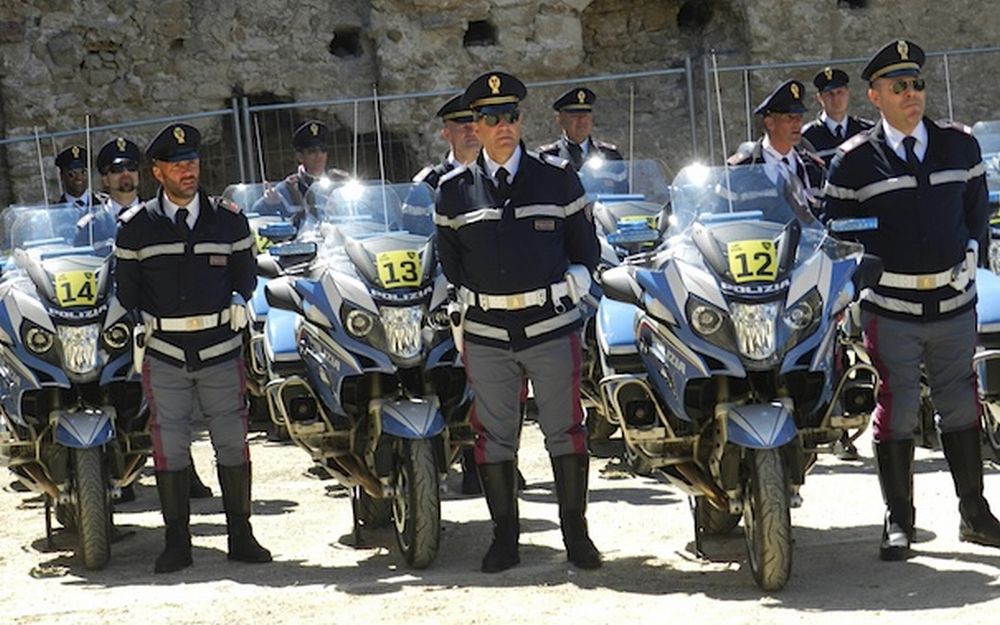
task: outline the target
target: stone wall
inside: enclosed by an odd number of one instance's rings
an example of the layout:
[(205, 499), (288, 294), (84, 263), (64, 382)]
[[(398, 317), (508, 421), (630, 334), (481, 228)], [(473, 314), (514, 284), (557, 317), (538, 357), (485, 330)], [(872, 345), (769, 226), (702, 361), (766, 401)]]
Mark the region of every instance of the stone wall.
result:
[[(691, 59), (697, 120), (696, 137), (690, 131), (688, 83), (682, 74), (590, 83), (599, 96), (595, 134), (643, 157), (663, 158), (673, 168), (707, 152), (709, 116), (719, 125), (714, 104), (705, 102), (704, 60), (715, 50), (719, 66), (865, 56), (886, 41), (905, 34), (931, 51), (996, 45), (1000, 16), (986, 0), (839, 0), (337, 0), (246, 0), (236, 3), (183, 0), (5, 0), (0, 15), (0, 114), (4, 137), (29, 137), (37, 126), (42, 133), (83, 128), (87, 114), (93, 126), (224, 109), (243, 95), (253, 104), (311, 102), (369, 96), (376, 85), (380, 94), (425, 93), (425, 98), (383, 101), (381, 114), (393, 178), (399, 179), (444, 152), (433, 114), (448, 92), (455, 92), (482, 71), (502, 68), (532, 82), (682, 67)], [(369, 174), (374, 166), (374, 118), (370, 104), (360, 105), (356, 129), (352, 104), (259, 114), (255, 120), (267, 154), (266, 175), (276, 178), (293, 165), (288, 144), (291, 128), (307, 116), (320, 116), (338, 131), (337, 163), (350, 170), (354, 131), (362, 136), (359, 169)], [(966, 121), (1000, 116), (995, 104), (1000, 88), (987, 79), (999, 54), (950, 58), (955, 118)], [(0, 203), (41, 200), (34, 141), (0, 145)], [(233, 118), (223, 115), (194, 120), (206, 136), (206, 184), (215, 187), (238, 178)], [(526, 142), (532, 147), (558, 136), (549, 103), (568, 86), (534, 87), (524, 105)], [(729, 151), (747, 136), (743, 75), (725, 72), (720, 79)], [(808, 81), (823, 62), (803, 69), (753, 71), (748, 77), (751, 107), (786, 76)], [(928, 62), (929, 110), (934, 117), (947, 115), (942, 59)], [(85, 139), (78, 135), (42, 141), (51, 194), (57, 187), (52, 157), (60, 146)], [(162, 124), (157, 122), (124, 131), (143, 145)], [(856, 109), (872, 117), (861, 88), (855, 88)], [(91, 140), (98, 146), (111, 135), (95, 131)], [(720, 157), (717, 130), (711, 138)], [(855, 76), (863, 63), (847, 66)]]

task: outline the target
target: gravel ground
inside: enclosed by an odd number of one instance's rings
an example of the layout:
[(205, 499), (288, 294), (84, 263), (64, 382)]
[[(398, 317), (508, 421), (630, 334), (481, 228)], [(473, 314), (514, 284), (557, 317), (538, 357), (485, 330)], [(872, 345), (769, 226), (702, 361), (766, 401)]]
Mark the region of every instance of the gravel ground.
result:
[[(123, 537), (113, 545), (111, 564), (104, 571), (87, 571), (72, 557), (73, 533), (57, 532), (51, 549), (45, 540), (42, 507), (33, 497), (4, 488), (0, 493), (0, 600), (6, 623), (86, 624), (91, 623), (333, 623), (595, 623), (699, 620), (712, 623), (908, 623), (927, 617), (935, 623), (986, 623), (1000, 613), (1000, 551), (959, 543), (956, 499), (942, 455), (919, 450), (915, 467), (919, 532), (916, 558), (900, 563), (882, 563), (876, 558), (882, 508), (867, 439), (859, 442), (864, 457), (858, 463), (821, 459), (802, 491), (804, 506), (793, 511), (794, 559), (791, 581), (782, 592), (767, 595), (757, 589), (747, 568), (741, 532), (705, 542), (707, 560), (694, 556), (688, 498), (665, 482), (626, 474), (611, 447), (592, 462), (589, 518), (592, 537), (605, 556), (605, 566), (596, 572), (578, 571), (565, 562), (549, 466), (537, 426), (527, 425), (520, 462), (530, 487), (522, 494), (522, 564), (502, 574), (484, 575), (477, 568), (489, 542), (490, 528), (484, 499), (458, 496), (459, 476), (450, 473), (445, 486), (441, 551), (431, 569), (409, 571), (396, 552), (391, 530), (368, 531), (364, 548), (350, 546), (351, 514), (345, 491), (309, 476), (307, 454), (291, 446), (253, 437), (255, 534), (276, 556), (271, 565), (246, 565), (226, 561), (224, 519), (219, 498), (193, 502), (194, 566), (175, 575), (152, 575), (152, 563), (161, 548), (162, 528), (151, 470), (141, 480), (136, 502), (120, 505), (115, 518)], [(218, 495), (210, 444), (203, 438), (194, 444), (195, 463)], [(1000, 510), (1000, 473), (987, 469), (987, 492)]]

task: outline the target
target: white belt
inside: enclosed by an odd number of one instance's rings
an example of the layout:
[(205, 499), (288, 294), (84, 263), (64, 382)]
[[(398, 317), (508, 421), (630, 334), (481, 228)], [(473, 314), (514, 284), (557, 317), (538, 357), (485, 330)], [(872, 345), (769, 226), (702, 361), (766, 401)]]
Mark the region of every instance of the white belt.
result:
[(961, 273), (967, 270), (967, 262), (963, 261), (951, 269), (935, 273), (923, 274), (907, 274), (883, 271), (878, 285), (893, 288), (916, 290), (933, 290), (956, 283)]
[(491, 309), (512, 311), (544, 306), (549, 300), (550, 295), (557, 310), (564, 307), (559, 300), (564, 297), (569, 297), (569, 290), (564, 280), (546, 287), (520, 293), (501, 295), (494, 295), (474, 292), (462, 286), (459, 291), (459, 297), (466, 304), (479, 307), (483, 312)]
[(217, 313), (185, 317), (167, 318), (154, 318), (146, 317), (147, 324), (151, 324), (154, 330), (166, 332), (192, 332), (215, 328), (230, 323), (230, 312), (227, 308)]

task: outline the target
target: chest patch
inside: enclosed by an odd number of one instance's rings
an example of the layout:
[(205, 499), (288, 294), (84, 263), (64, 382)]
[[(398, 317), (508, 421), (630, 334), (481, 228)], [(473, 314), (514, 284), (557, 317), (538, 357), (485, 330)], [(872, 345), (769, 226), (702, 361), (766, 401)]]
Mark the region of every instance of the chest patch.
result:
[(209, 255), (209, 266), (226, 266), (228, 262), (228, 257), (224, 255)]
[(543, 231), (550, 232), (555, 231), (556, 227), (556, 223), (554, 219), (534, 219), (534, 230), (539, 231)]

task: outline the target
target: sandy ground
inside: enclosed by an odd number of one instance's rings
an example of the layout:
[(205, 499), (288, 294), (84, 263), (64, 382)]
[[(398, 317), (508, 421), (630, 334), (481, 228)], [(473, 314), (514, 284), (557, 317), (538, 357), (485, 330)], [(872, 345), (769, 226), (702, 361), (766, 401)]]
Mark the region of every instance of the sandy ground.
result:
[[(142, 477), (136, 502), (120, 505), (115, 521), (125, 536), (114, 544), (111, 563), (104, 571), (88, 572), (72, 556), (73, 533), (59, 532), (51, 549), (46, 546), (41, 505), (6, 487), (0, 494), (0, 600), (4, 623), (86, 624), (91, 623), (323, 623), (433, 623), (438, 624), (683, 622), (694, 619), (704, 623), (911, 623), (919, 617), (934, 623), (992, 623), (1000, 609), (1000, 552), (958, 542), (956, 501), (941, 454), (918, 451), (916, 483), (920, 554), (905, 563), (883, 563), (876, 558), (882, 506), (866, 438), (861, 440), (862, 462), (847, 463), (825, 458), (810, 475), (802, 491), (804, 505), (792, 513), (795, 543), (792, 579), (782, 592), (769, 595), (757, 590), (747, 569), (741, 532), (705, 543), (708, 560), (694, 557), (688, 499), (666, 483), (627, 475), (613, 456), (593, 459), (589, 519), (593, 538), (606, 557), (604, 568), (594, 572), (577, 571), (565, 561), (549, 467), (536, 426), (527, 426), (521, 463), (530, 486), (522, 496), (522, 565), (504, 573), (488, 576), (477, 571), (491, 533), (484, 499), (458, 496), (459, 476), (450, 474), (446, 483), (441, 554), (431, 569), (409, 571), (397, 554), (391, 529), (368, 532), (369, 548), (350, 547), (351, 509), (345, 493), (304, 473), (310, 463), (305, 453), (290, 445), (268, 443), (259, 435), (252, 440), (256, 535), (276, 556), (271, 565), (246, 565), (226, 561), (224, 519), (219, 498), (193, 502), (194, 566), (178, 574), (153, 576), (151, 564), (161, 548), (162, 532), (152, 474)], [(193, 448), (197, 467), (218, 495), (209, 442), (200, 439)], [(987, 469), (987, 492), (1000, 510), (1000, 473)]]

